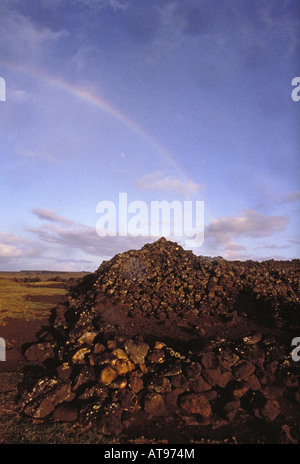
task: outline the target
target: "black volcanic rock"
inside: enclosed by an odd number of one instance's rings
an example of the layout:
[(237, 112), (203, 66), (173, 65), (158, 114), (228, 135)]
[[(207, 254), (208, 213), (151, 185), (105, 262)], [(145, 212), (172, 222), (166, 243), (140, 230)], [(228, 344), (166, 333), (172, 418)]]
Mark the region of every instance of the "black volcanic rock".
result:
[(200, 316), (211, 314), (245, 313), (251, 318), (258, 319), (267, 324), (272, 324), (284, 318), (284, 323), (296, 324), (299, 319), (299, 260), (284, 262), (267, 261), (262, 263), (251, 261), (227, 261), (221, 258), (197, 257), (190, 251), (186, 251), (176, 243), (162, 238), (152, 244), (148, 244), (139, 250), (133, 250), (117, 255), (109, 261), (104, 261), (94, 274), (86, 276), (74, 289), (69, 303), (70, 311), (66, 315), (67, 321), (72, 322), (85, 317), (85, 308), (90, 313), (97, 304), (109, 302), (121, 306), (123, 314), (135, 316), (139, 314), (161, 318)]
[[(23, 413), (34, 418), (69, 420), (78, 417), (78, 422), (97, 425), (104, 434), (120, 433), (131, 424), (157, 417), (210, 425), (255, 418), (278, 426), (278, 435), (286, 424), (284, 414), (286, 405), (299, 416), (299, 368), (290, 356), (291, 341), (299, 329), (299, 260), (276, 262), (232, 261), (195, 255), (176, 244), (163, 238), (138, 250), (130, 250), (102, 263), (96, 272), (83, 278), (70, 291), (68, 302), (56, 308), (49, 322), (49, 330), (28, 349), (27, 358), (33, 359), (43, 367), (35, 385), (23, 389)], [(289, 430), (294, 433), (295, 423), (290, 415)]]

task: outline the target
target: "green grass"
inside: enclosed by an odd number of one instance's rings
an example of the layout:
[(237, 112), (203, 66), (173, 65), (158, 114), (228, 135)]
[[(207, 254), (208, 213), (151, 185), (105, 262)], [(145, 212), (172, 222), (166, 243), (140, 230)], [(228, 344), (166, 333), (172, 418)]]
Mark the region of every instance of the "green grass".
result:
[(51, 288), (54, 282), (31, 283), (29, 288), (26, 283), (21, 283), (15, 282), (9, 279), (2, 278), (0, 281), (0, 324), (3, 323), (6, 318), (21, 318), (24, 320), (32, 320), (38, 318), (43, 318), (49, 314), (49, 309), (55, 305), (52, 303), (26, 300), (28, 296), (32, 297), (39, 296), (52, 296), (56, 295), (63, 296), (67, 293), (64, 288)]

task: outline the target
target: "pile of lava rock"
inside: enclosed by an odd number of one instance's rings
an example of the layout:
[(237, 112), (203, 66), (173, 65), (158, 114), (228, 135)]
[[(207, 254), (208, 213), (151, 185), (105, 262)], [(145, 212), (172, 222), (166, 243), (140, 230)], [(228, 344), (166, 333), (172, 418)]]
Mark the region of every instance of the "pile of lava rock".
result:
[(85, 426), (96, 425), (103, 434), (115, 435), (139, 425), (159, 420), (166, 424), (173, 421), (180, 426), (209, 426), (213, 428), (256, 421), (270, 425), (284, 443), (299, 440), (300, 401), (299, 376), (300, 365), (291, 358), (291, 342), (299, 327), (299, 260), (287, 261), (243, 262), (198, 256), (163, 238), (154, 243), (117, 255), (109, 261), (103, 262), (97, 271), (84, 277), (71, 289), (67, 302), (55, 308), (47, 326), (39, 332), (35, 341), (24, 349), (24, 356), (31, 365), (26, 367), (24, 381), (21, 387), (20, 412), (36, 420), (77, 421)]

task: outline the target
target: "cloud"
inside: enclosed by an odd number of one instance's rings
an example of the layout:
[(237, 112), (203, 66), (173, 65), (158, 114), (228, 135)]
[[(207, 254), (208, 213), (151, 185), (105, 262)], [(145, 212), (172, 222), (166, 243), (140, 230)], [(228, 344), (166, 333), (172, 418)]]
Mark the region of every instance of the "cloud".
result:
[(92, 9), (100, 9), (108, 7), (112, 8), (114, 10), (124, 10), (128, 8), (129, 4), (127, 1), (115, 0), (73, 0), (73, 3), (81, 3)]
[(200, 184), (197, 184), (190, 180), (184, 182), (174, 176), (166, 175), (162, 171), (158, 171), (149, 174), (142, 177), (137, 181), (136, 186), (141, 189), (152, 191), (167, 191), (175, 193), (186, 194), (190, 194), (198, 192), (201, 188)]
[[(137, 249), (147, 243), (158, 239), (149, 235), (136, 237), (108, 236), (100, 237), (97, 233), (96, 228), (78, 223), (58, 215), (55, 211), (49, 210), (35, 209), (34, 214), (42, 220), (46, 220), (48, 222), (38, 227), (31, 227), (27, 229), (36, 236), (40, 242), (50, 245), (58, 245), (65, 250), (79, 251), (85, 255), (89, 255), (96, 259), (109, 258), (118, 253), (131, 249)], [(204, 237), (205, 244), (213, 250), (219, 249), (229, 259), (245, 259), (250, 257), (246, 255), (247, 250), (246, 246), (238, 243), (238, 239), (250, 238), (254, 239), (272, 236), (286, 228), (288, 221), (286, 217), (280, 216), (269, 216), (263, 215), (253, 210), (245, 210), (241, 215), (233, 217), (223, 217), (212, 221), (206, 227)], [(183, 236), (180, 242), (189, 246)]]
[(288, 239), (288, 242), (294, 245), (300, 245), (300, 240), (298, 239)]
[(29, 239), (24, 238), (19, 235), (6, 233), (0, 233), (0, 266), (4, 269), (4, 265), (6, 270), (10, 264), (18, 261), (22, 261), (25, 259), (29, 259), (39, 257), (42, 255), (43, 251), (36, 242)]
[[(286, 229), (288, 222), (288, 218), (284, 216), (270, 216), (262, 214), (254, 210), (246, 209), (236, 216), (227, 216), (219, 218), (213, 220), (205, 226), (203, 247), (199, 248), (195, 247), (195, 252), (212, 256), (221, 255), (230, 260), (235, 259), (243, 260), (248, 259), (255, 259), (255, 252), (250, 254), (248, 249), (249, 243), (253, 240), (251, 247), (254, 250), (259, 249), (259, 244), (257, 244), (257, 239), (267, 237), (272, 237)], [(278, 248), (275, 245), (274, 250)]]
[(293, 0), (285, 2), (264, 0), (243, 1), (237, 9), (233, 4), (227, 6), (234, 20), (235, 27), (233, 37), (239, 36), (239, 40), (235, 40), (235, 45), (240, 51), (240, 55), (241, 63), (247, 71), (257, 71), (261, 74), (263, 68), (271, 62), (277, 61), (279, 52), (278, 47), (274, 47), (275, 40), (279, 42), (286, 57), (296, 51), (299, 46), (299, 4), (297, 8), (297, 15), (294, 9)]
[(11, 60), (23, 62), (25, 57), (35, 60), (37, 57), (41, 57), (46, 51), (46, 47), (56, 44), (60, 39), (69, 35), (66, 30), (61, 30), (53, 31), (50, 27), (37, 25), (31, 19), (15, 9), (19, 5), (13, 3), (5, 2), (0, 5), (0, 56), (7, 57)]
[[(82, 224), (60, 215), (54, 210), (36, 208), (31, 212), (42, 221), (38, 227), (27, 227), (26, 232), (31, 234), (30, 238), (15, 234), (0, 233), (0, 265), (3, 270), (16, 269), (15, 267), (31, 269), (84, 270), (92, 271), (100, 265), (103, 259), (109, 259), (116, 254), (132, 249), (138, 249), (147, 243), (155, 241), (159, 237), (153, 237), (149, 235), (135, 237), (109, 236), (99, 237), (95, 227)], [(266, 216), (252, 210), (246, 210), (241, 214), (234, 217), (222, 217), (211, 222), (206, 228), (204, 239), (204, 248), (209, 251), (210, 255), (222, 254), (226, 259), (250, 259), (245, 245), (238, 243), (237, 239), (269, 237), (285, 229), (287, 222), (287, 218), (280, 216)], [(275, 245), (262, 244), (256, 249), (263, 248), (275, 250), (285, 248), (279, 244)], [(188, 247), (185, 239), (182, 237), (175, 240), (180, 244)], [(193, 249), (195, 253), (199, 251), (203, 255), (203, 248)]]
[(70, 59), (70, 64), (74, 67), (75, 71), (80, 72), (85, 71), (86, 67), (92, 64), (94, 60), (93, 54), (94, 50), (92, 46), (90, 45), (85, 45), (78, 48)]
[(269, 216), (261, 214), (254, 210), (246, 209), (241, 215), (233, 217), (222, 217), (211, 222), (206, 228), (205, 235), (208, 238), (213, 238), (222, 243), (226, 243), (236, 237), (248, 237), (253, 238), (268, 237), (273, 235), (278, 232), (284, 231), (288, 223), (288, 218), (284, 216)]
[(246, 251), (247, 249), (246, 247), (237, 243), (233, 241), (232, 241), (226, 244), (226, 251), (236, 252), (241, 251)]
[[(4, 271), (15, 271), (25, 269), (43, 269), (67, 271), (83, 271), (81, 270), (93, 271), (101, 264), (102, 258), (90, 259), (86, 254), (81, 252), (80, 245), (76, 247), (74, 240), (63, 240), (63, 227), (61, 230), (61, 238), (57, 232), (56, 238), (54, 231), (58, 224), (49, 222), (48, 227), (48, 237), (43, 224), (40, 229), (33, 230), (34, 239), (26, 238), (16, 234), (0, 233), (0, 269)], [(82, 240), (87, 238), (85, 233)], [(72, 221), (68, 221), (69, 224), (73, 223)], [(71, 226), (64, 225), (66, 228)]]
[(300, 190), (299, 190), (292, 192), (286, 195), (282, 198), (282, 202), (287, 203), (292, 203), (296, 202), (300, 200)]
[[(31, 212), (42, 221), (40, 225), (27, 227), (25, 231), (30, 234), (31, 238), (24, 238), (18, 235), (0, 233), (0, 266), (5, 270), (15, 270), (17, 266), (21, 269), (46, 269), (53, 268), (57, 270), (80, 270), (84, 269), (92, 271), (100, 265), (103, 259), (109, 259), (117, 254), (132, 249), (138, 249), (147, 244), (157, 240), (158, 236), (145, 235), (137, 236), (106, 236), (100, 237), (97, 233), (96, 227), (85, 225), (60, 215), (54, 210), (36, 208)], [(170, 236), (170, 240), (175, 239)]]
[(99, 259), (99, 265), (102, 258), (111, 257), (118, 253), (131, 249), (135, 249), (140, 247), (149, 242), (156, 240), (158, 237), (144, 236), (133, 237), (131, 236), (115, 236), (109, 235), (101, 237), (97, 234), (96, 225), (92, 227), (71, 220), (65, 217), (58, 215), (55, 210), (48, 210), (37, 208), (32, 211), (34, 215), (46, 223), (36, 227), (28, 227), (27, 230), (37, 238), (41, 242), (50, 245), (58, 245), (64, 248), (64, 252), (68, 253), (81, 252), (84, 256), (89, 255), (94, 257), (94, 259)]
[(243, 261), (249, 259), (249, 258), (246, 253), (241, 253), (237, 250), (226, 250), (224, 254), (224, 258), (228, 260), (236, 260)]
[(58, 215), (55, 210), (48, 210), (37, 208), (31, 212), (35, 215), (40, 219), (52, 222), (56, 222), (57, 223), (71, 225), (75, 223), (69, 219)]
[(257, 247), (259, 249), (270, 249), (274, 250), (281, 249), (285, 249), (289, 248), (289, 245), (280, 245), (273, 243), (269, 244), (262, 244)]
[(234, 241), (230, 241), (230, 242), (224, 244), (224, 249), (223, 254), (224, 252), (224, 257), (229, 260), (243, 260), (248, 258), (247, 253), (247, 249), (248, 248), (243, 245), (241, 245)]
[(29, 93), (24, 90), (18, 89), (12, 89), (10, 92), (10, 99), (15, 102), (20, 103), (22, 103), (27, 102), (30, 97)]
[(17, 247), (0, 243), (0, 257), (17, 257), (22, 255), (22, 252)]
[(74, 223), (72, 227), (64, 227), (53, 224), (45, 226), (28, 228), (28, 231), (36, 235), (41, 242), (63, 246), (65, 250), (70, 249), (76, 250), (92, 256), (96, 259), (99, 258), (99, 265), (102, 258), (112, 257), (116, 254), (131, 249), (136, 249), (151, 241), (151, 237), (146, 236), (136, 237), (126, 236), (128, 237), (114, 236), (110, 236), (100, 237), (96, 231), (96, 227), (92, 227)]

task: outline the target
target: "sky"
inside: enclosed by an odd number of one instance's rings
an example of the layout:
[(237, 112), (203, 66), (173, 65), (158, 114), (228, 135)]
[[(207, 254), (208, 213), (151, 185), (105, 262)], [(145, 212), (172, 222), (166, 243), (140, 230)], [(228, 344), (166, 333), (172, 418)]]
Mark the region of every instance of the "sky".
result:
[[(27, 269), (94, 271), (103, 261), (129, 249), (137, 249), (163, 235), (198, 255), (221, 256), (230, 260), (299, 259), (299, 127), (300, 103), (292, 98), (292, 80), (300, 74), (300, 4), (298, 0), (96, 0), (0, 0), (0, 76), (5, 82), (5, 96), (0, 103), (0, 270), (15, 271)], [(176, 236), (178, 216), (164, 214), (153, 217), (151, 206), (153, 202), (167, 202), (171, 206), (175, 202), (191, 222), (190, 234), (185, 226)], [(114, 234), (109, 220), (101, 225), (106, 233), (99, 233), (99, 219), (104, 218), (103, 201), (115, 206), (105, 210), (108, 218), (115, 214), (117, 228)], [(119, 223), (136, 224), (137, 234), (120, 234)], [(204, 204), (204, 217), (197, 221), (196, 204)], [(204, 237), (190, 239), (201, 222)], [(120, 204), (120, 193), (127, 195), (128, 209)], [(154, 222), (160, 226), (158, 236), (150, 230)], [(189, 213), (183, 209), (189, 201)]]

